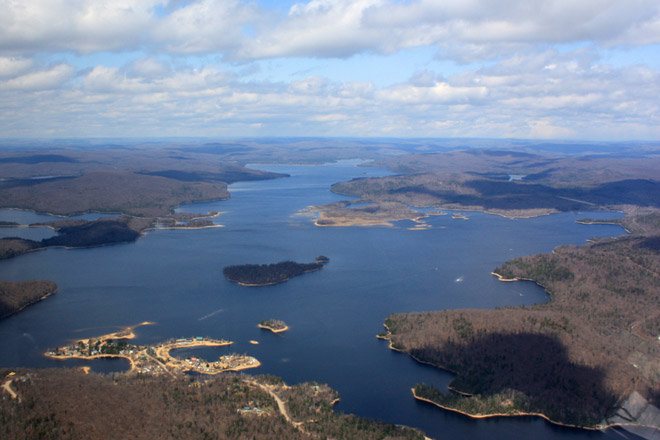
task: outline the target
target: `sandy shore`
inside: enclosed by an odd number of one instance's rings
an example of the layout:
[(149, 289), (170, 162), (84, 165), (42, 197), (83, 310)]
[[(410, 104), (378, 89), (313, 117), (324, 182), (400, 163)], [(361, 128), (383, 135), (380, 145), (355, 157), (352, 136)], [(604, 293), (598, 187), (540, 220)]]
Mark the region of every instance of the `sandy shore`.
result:
[(222, 228), (226, 227), (223, 225), (216, 224), (212, 225), (202, 226), (197, 227), (181, 226), (158, 227), (148, 228), (144, 230), (146, 231), (159, 230), (195, 230), (213, 228)]
[(76, 343), (81, 342), (85, 343), (91, 339), (98, 340), (102, 342), (109, 340), (120, 339), (126, 339), (130, 340), (135, 339), (138, 335), (133, 331), (138, 327), (150, 325), (155, 325), (157, 322), (145, 321), (144, 322), (131, 326), (126, 327), (116, 332), (99, 336), (97, 337), (86, 338), (75, 340)]
[(281, 333), (286, 331), (289, 330), (289, 327), (285, 325), (285, 327), (280, 329), (275, 329), (266, 325), (260, 324), (258, 324), (258, 327), (262, 329), (268, 330), (274, 333)]
[(450, 411), (464, 415), (474, 419), (481, 419), (497, 417), (521, 417), (528, 416), (539, 417), (551, 423), (559, 426), (582, 429), (589, 430), (600, 430), (614, 427), (620, 425), (598, 425), (594, 427), (587, 427), (561, 423), (553, 420), (541, 413), (530, 413), (524, 412), (504, 413), (473, 414), (458, 409), (442, 405), (429, 399), (418, 396), (415, 392), (414, 387), (411, 390), (415, 399), (432, 404), (442, 409)]
[[(49, 350), (44, 355), (49, 358), (61, 360), (72, 359), (82, 359), (89, 360), (105, 358), (124, 358), (130, 362), (130, 372), (153, 374), (167, 374), (173, 377), (177, 374), (181, 374), (187, 371), (192, 371), (202, 374), (217, 374), (227, 371), (237, 371), (250, 368), (255, 368), (261, 365), (256, 358), (244, 355), (233, 354), (221, 356), (218, 361), (208, 361), (192, 357), (186, 360), (177, 358), (170, 354), (172, 350), (181, 348), (216, 347), (231, 345), (232, 341), (207, 338), (196, 338), (172, 339), (162, 343), (154, 345), (139, 346), (126, 344), (119, 353), (105, 353), (101, 352), (106, 343), (114, 343), (118, 340), (134, 339), (136, 335), (134, 329), (141, 326), (155, 323), (146, 321), (134, 326), (127, 327), (117, 332), (89, 338), (80, 339), (61, 349)], [(89, 373), (89, 367), (83, 367), (83, 371)], [(110, 351), (117, 351), (116, 347)]]

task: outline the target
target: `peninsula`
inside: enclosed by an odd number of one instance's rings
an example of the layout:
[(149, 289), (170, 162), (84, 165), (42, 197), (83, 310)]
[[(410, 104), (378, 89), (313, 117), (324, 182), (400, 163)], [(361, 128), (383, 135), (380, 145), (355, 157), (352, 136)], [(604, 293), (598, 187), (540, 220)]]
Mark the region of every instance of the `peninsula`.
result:
[(249, 264), (228, 266), (223, 269), (223, 273), (228, 280), (235, 282), (242, 286), (267, 286), (285, 282), (294, 277), (322, 269), (329, 260), (326, 256), (318, 256), (313, 263), (299, 263), (292, 261), (287, 261), (271, 264)]
[(57, 292), (58, 288), (57, 284), (51, 281), (45, 280), (34, 280), (30, 281), (22, 281), (16, 282), (0, 281), (0, 319), (7, 317), (22, 310), (27, 307), (40, 301)]
[[(63, 348), (58, 347), (47, 351), (45, 356), (55, 359), (62, 360), (75, 358), (80, 359), (94, 359), (108, 357), (119, 357), (127, 359), (130, 363), (131, 367), (128, 373), (154, 375), (166, 374), (173, 377), (179, 376), (188, 371), (209, 375), (213, 375), (228, 371), (237, 371), (250, 368), (255, 368), (261, 365), (256, 358), (244, 355), (232, 354), (222, 356), (216, 361), (208, 361), (194, 357), (179, 359), (171, 354), (172, 350), (183, 348), (208, 347), (217, 347), (231, 345), (231, 341), (203, 337), (172, 339), (153, 345), (144, 346), (128, 344), (125, 339), (134, 339), (133, 326), (118, 332), (91, 338), (78, 340)], [(152, 323), (145, 322), (139, 325), (147, 325)]]

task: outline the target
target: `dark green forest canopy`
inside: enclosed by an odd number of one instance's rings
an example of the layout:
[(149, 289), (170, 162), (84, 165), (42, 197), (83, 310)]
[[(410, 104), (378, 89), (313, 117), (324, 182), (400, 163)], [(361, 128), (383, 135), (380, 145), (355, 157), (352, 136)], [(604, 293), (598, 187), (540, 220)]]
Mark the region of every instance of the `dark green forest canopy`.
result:
[(223, 269), (223, 273), (228, 280), (238, 283), (242, 285), (255, 286), (271, 285), (287, 281), (292, 278), (310, 272), (322, 269), (329, 260), (327, 257), (320, 256), (313, 263), (299, 263), (292, 261), (283, 261), (278, 263), (266, 264), (249, 264), (228, 266)]

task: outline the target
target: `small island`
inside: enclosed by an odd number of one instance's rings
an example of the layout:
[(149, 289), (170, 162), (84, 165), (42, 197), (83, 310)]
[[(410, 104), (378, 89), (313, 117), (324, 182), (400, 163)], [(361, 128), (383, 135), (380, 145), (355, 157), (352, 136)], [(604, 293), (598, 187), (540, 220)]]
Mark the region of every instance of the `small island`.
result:
[(330, 261), (326, 256), (318, 256), (313, 263), (299, 263), (292, 261), (287, 261), (271, 264), (255, 264), (235, 265), (229, 266), (224, 268), (223, 273), (228, 280), (235, 282), (242, 286), (266, 286), (285, 282), (296, 276), (322, 269), (326, 263)]
[(272, 318), (267, 320), (262, 320), (257, 326), (262, 329), (268, 330), (274, 333), (279, 333), (287, 331), (289, 328), (285, 322), (281, 320), (273, 319)]

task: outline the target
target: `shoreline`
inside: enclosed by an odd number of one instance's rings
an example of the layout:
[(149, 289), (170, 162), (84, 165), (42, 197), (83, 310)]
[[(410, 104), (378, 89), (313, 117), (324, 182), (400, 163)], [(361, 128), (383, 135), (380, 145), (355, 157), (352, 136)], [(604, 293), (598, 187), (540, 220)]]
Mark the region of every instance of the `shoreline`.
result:
[(424, 361), (418, 358), (404, 350), (393, 347), (393, 343), (391, 339), (387, 336), (376, 335), (377, 339), (387, 340), (389, 343), (389, 349), (398, 353), (404, 354), (408, 356), (417, 362), (423, 365), (427, 365), (447, 372), (458, 376), (457, 372), (446, 367), (436, 365), (430, 362)]
[(73, 359), (77, 359), (92, 360), (104, 358), (122, 358), (128, 360), (132, 367), (127, 371), (132, 371), (134, 368), (134, 364), (132, 359), (128, 355), (116, 354), (107, 354), (85, 355), (71, 355), (67, 356), (61, 355), (54, 355), (47, 352), (43, 356), (60, 361), (64, 360)]
[[(610, 221), (604, 221), (582, 220), (575, 220), (575, 223), (579, 224), (588, 225), (611, 225), (620, 226), (626, 233), (631, 234), (633, 233), (621, 223), (614, 220)], [(625, 213), (623, 214), (627, 215), (629, 214)], [(614, 212), (619, 212), (617, 211), (611, 211)], [(626, 217), (621, 217), (624, 218)]]
[[(312, 205), (301, 210), (293, 215), (315, 217), (314, 222), (315, 226), (322, 227), (343, 227), (358, 226), (362, 227), (377, 226), (394, 227), (393, 223), (404, 220), (416, 221), (435, 215), (445, 215), (450, 214), (450, 212), (438, 214), (427, 213), (419, 216), (411, 216), (404, 218), (398, 218), (386, 215), (381, 219), (352, 218), (347, 216), (340, 216), (335, 219), (329, 218), (323, 215), (328, 211), (319, 208), (317, 205)], [(446, 206), (444, 205), (433, 206), (434, 205), (422, 208), (434, 208), (440, 210), (454, 212), (452, 218), (466, 220), (470, 219), (461, 212), (479, 212), (491, 215), (495, 215), (512, 220), (533, 218), (560, 213), (561, 211), (550, 209), (536, 209), (532, 208), (528, 209), (512, 210), (491, 210), (481, 207), (472, 206), (460, 207), (453, 205)], [(323, 224), (324, 221), (333, 222), (329, 224)]]
[(197, 337), (172, 339), (153, 345), (118, 345), (122, 350), (109, 353), (99, 352), (99, 345), (103, 346), (107, 343), (115, 344), (117, 340), (135, 339), (136, 335), (134, 329), (140, 326), (156, 324), (152, 322), (146, 321), (134, 326), (127, 327), (119, 331), (95, 337), (80, 339), (63, 348), (50, 349), (44, 353), (45, 357), (58, 360), (77, 359), (91, 360), (105, 358), (123, 358), (128, 360), (130, 367), (124, 374), (147, 374), (154, 375), (167, 374), (173, 377), (189, 372), (207, 375), (214, 375), (229, 371), (238, 371), (261, 366), (260, 361), (252, 356), (240, 355), (235, 353), (222, 356), (216, 361), (197, 359), (193, 356), (184, 360), (172, 355), (171, 351), (176, 349), (206, 347), (219, 347), (231, 345), (234, 341)]
[(244, 287), (258, 287), (275, 285), (289, 281), (292, 278), (288, 278), (284, 280), (274, 282), (259, 284), (253, 284), (245, 283), (235, 280), (228, 278), (226, 279), (237, 284)]
[(40, 302), (57, 293), (59, 289), (57, 288), (52, 292), (48, 292), (38, 298), (35, 299), (24, 305), (16, 310), (9, 313), (5, 315), (0, 315), (0, 320), (8, 318), (14, 315), (19, 313), (28, 307), (29, 307)]
[(547, 287), (535, 280), (528, 278), (523, 278), (515, 277), (511, 279), (503, 277), (503, 276), (495, 272), (491, 272), (491, 275), (498, 277), (498, 281), (505, 282), (515, 282), (520, 281), (531, 282), (544, 289), (547, 296), (548, 294), (549, 300), (544, 303), (538, 303), (541, 304), (548, 304), (553, 301), (553, 294), (549, 291)]
[[(445, 410), (464, 415), (473, 419), (482, 419), (500, 417), (539, 417), (554, 425), (571, 428), (593, 431), (607, 429), (614, 427), (621, 426), (620, 424), (612, 425), (597, 425), (593, 427), (566, 424), (552, 420), (543, 413), (528, 413), (520, 412), (512, 414), (504, 413), (476, 414), (472, 414), (465, 411), (443, 405), (426, 398), (417, 395), (414, 388), (411, 388), (411, 392), (416, 400), (426, 402)], [(638, 425), (629, 425), (633, 427)]]
[(219, 225), (216, 224), (212, 225), (195, 227), (181, 226), (159, 227), (147, 228), (143, 231), (167, 230), (195, 230), (211, 228), (222, 228), (226, 227), (223, 225)]
[(320, 270), (325, 267), (325, 263), (322, 262), (323, 266), (318, 268), (306, 270), (302, 272), (302, 274), (290, 276), (285, 279), (267, 283), (260, 283), (256, 284), (250, 283), (245, 283), (225, 276), (226, 279), (239, 285), (245, 287), (256, 287), (269, 286), (284, 283), (289, 281), (294, 278), (303, 274), (315, 272)]
[(277, 334), (277, 333), (281, 333), (289, 330), (289, 328), (286, 324), (284, 328), (279, 329), (275, 329), (271, 327), (260, 323), (256, 326), (262, 329), (270, 331)]

